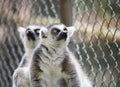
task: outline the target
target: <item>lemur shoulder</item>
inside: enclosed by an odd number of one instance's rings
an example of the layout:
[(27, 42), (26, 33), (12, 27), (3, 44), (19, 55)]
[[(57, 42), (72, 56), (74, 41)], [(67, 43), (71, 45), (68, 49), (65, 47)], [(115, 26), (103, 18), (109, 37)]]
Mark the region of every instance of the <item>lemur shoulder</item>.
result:
[(19, 35), (24, 47), (25, 51), (25, 52), (20, 62), (20, 63), (15, 71), (14, 70), (13, 77), (13, 87), (28, 87), (30, 86), (29, 79), (29, 66), (31, 59), (31, 55), (33, 50), (38, 44), (39, 42), (40, 44), (39, 32), (43, 26), (39, 25), (31, 25), (27, 27), (28, 28), (20, 27), (18, 29)]
[(80, 65), (77, 60), (76, 60), (74, 56), (69, 50), (67, 46), (69, 42), (70, 37), (73, 35), (73, 31), (74, 31), (73, 27), (66, 27), (65, 25), (61, 24), (54, 24), (47, 27), (49, 31), (45, 32), (42, 32), (41, 35), (42, 38), (41, 43), (33, 52), (32, 59), (30, 67), (30, 81), (31, 87), (92, 87), (92, 85), (87, 76), (83, 71)]

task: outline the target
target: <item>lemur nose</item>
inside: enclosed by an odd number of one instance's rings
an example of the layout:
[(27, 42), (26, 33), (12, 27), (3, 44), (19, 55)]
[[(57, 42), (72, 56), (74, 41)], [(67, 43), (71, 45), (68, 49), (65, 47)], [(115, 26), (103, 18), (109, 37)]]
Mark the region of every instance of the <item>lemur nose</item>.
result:
[(29, 30), (26, 30), (26, 35), (28, 39), (29, 40), (33, 40), (33, 42), (36, 38), (34, 34), (31, 30), (27, 29)]
[(65, 32), (61, 32), (60, 36), (64, 37), (65, 39), (67, 37), (67, 33)]
[(27, 30), (26, 33), (27, 36), (29, 36), (33, 35), (33, 32), (29, 30)]
[(61, 32), (58, 37), (57, 40), (62, 40), (62, 39), (66, 40), (67, 36), (67, 33), (65, 32)]

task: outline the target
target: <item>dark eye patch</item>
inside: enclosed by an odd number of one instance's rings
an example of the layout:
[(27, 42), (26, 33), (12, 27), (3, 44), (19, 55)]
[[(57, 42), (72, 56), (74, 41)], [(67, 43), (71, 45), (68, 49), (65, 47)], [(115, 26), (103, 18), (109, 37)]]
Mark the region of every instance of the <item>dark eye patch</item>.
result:
[(59, 29), (55, 28), (53, 28), (51, 32), (54, 36), (55, 35), (59, 33), (61, 31)]
[(30, 28), (27, 28), (26, 31), (30, 30)]
[(68, 32), (67, 28), (64, 28), (63, 30), (64, 32)]
[(28, 31), (31, 31), (29, 30), (31, 29), (27, 28), (25, 32), (27, 35)]
[(38, 35), (39, 35), (39, 33), (40, 29), (38, 28), (33, 31)]

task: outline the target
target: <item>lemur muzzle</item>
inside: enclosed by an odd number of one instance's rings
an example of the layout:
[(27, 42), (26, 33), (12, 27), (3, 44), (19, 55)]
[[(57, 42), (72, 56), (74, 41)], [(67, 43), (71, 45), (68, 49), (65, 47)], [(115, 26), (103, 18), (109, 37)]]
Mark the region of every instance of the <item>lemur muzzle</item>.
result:
[(27, 30), (26, 33), (28, 40), (32, 40), (35, 41), (36, 40), (35, 33), (29, 30)]
[(64, 39), (62, 40), (66, 40), (67, 36), (67, 32), (60, 32), (60, 34), (59, 34), (57, 39), (58, 41)]

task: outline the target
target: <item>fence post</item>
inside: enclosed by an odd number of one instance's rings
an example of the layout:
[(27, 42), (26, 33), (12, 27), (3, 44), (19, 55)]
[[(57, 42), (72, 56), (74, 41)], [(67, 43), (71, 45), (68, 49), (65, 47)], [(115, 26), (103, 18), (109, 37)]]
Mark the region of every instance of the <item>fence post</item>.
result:
[(72, 19), (73, 16), (72, 11), (73, 6), (72, 8), (72, 0), (60, 0), (60, 21), (67, 26), (73, 25), (72, 24), (73, 17)]
[[(71, 26), (72, 25), (73, 17), (73, 12), (72, 14), (73, 10), (72, 8), (73, 8), (72, 4), (73, 6), (72, 1), (74, 0), (60, 0), (60, 19), (61, 23), (65, 24), (67, 26)], [(73, 40), (71, 39), (68, 46), (70, 49), (71, 50), (73, 51), (71, 52), (75, 52), (75, 46)]]

